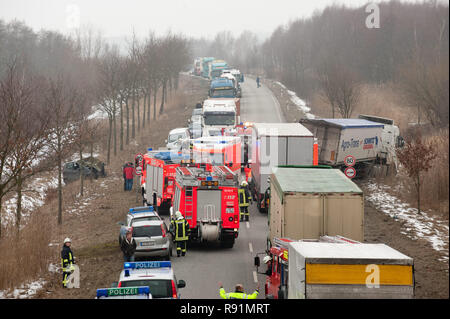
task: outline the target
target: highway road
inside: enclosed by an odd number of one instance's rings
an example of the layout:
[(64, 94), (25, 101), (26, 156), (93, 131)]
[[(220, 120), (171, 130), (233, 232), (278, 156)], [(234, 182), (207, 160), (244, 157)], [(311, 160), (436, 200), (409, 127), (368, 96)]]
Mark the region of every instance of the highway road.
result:
[[(260, 287), (259, 299), (264, 299), (264, 285), (266, 276), (257, 274), (254, 264), (254, 256), (259, 252), (264, 252), (268, 230), (267, 215), (258, 212), (255, 204), (250, 207), (250, 220), (240, 224), (239, 235), (232, 249), (223, 249), (216, 245), (196, 245), (189, 247), (185, 257), (173, 257), (172, 262), (175, 273), (178, 280), (183, 279), (186, 283), (186, 287), (180, 290), (182, 299), (211, 299), (220, 298), (219, 294), (218, 281), (222, 281), (226, 292), (233, 291), (236, 283), (242, 283), (247, 293), (252, 293), (256, 286), (256, 282), (259, 281)], [(247, 77), (242, 85), (241, 114), (241, 121), (266, 122), (280, 122), (284, 121), (278, 102), (269, 89), (264, 86), (257, 88), (255, 80)], [(264, 265), (258, 270), (265, 271)]]

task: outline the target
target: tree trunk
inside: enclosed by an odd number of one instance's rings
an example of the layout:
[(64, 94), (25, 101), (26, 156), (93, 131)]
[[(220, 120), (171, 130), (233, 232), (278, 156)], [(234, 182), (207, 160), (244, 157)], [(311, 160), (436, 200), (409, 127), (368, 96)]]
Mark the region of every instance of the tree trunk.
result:
[(20, 228), (21, 217), (22, 197), (22, 182), (23, 184), (22, 176), (21, 172), (19, 172), (17, 178), (17, 196), (16, 215), (16, 233), (17, 237), (19, 236)]
[(153, 103), (154, 107), (153, 112), (153, 119), (156, 120), (156, 107), (157, 95), (157, 91), (159, 90), (155, 89), (153, 95)]
[[(2, 210), (2, 204), (3, 196), (0, 196), (0, 240), (2, 237), (2, 212), (1, 214)], [(0, 189), (0, 194), (2, 194), (2, 189)]]
[(135, 136), (135, 105), (136, 97), (134, 88), (133, 86), (132, 99), (132, 134), (131, 136), (134, 140)]
[(58, 137), (58, 152), (57, 156), (58, 162), (58, 225), (62, 225), (62, 176), (61, 178), (62, 172), (62, 156), (61, 152), (62, 152), (59, 139)]
[(142, 127), (145, 128), (146, 111), (147, 97), (147, 93), (144, 93), (144, 99), (143, 108), (143, 112)]
[(123, 101), (124, 100), (120, 99), (119, 112), (120, 110), (120, 150), (122, 151), (124, 148), (123, 140), (124, 136), (123, 117)]
[(419, 183), (421, 183), (420, 178), (420, 174), (417, 174), (417, 185), (416, 183), (417, 191), (417, 199), (418, 213), (421, 214), (423, 213), (421, 213), (421, 209), (420, 188), (421, 184)]
[(148, 103), (147, 108), (147, 121), (150, 122), (151, 110), (151, 89), (149, 89), (149, 91), (147, 103)]
[(82, 150), (81, 146), (79, 150), (80, 160), (80, 196), (83, 197), (84, 195), (84, 166), (82, 165), (83, 157)]
[(111, 146), (112, 128), (112, 119), (110, 116), (109, 121), (109, 129), (108, 133), (107, 150), (107, 163), (109, 166), (110, 162), (110, 154)]
[(126, 145), (130, 144), (129, 143), (129, 128), (130, 130), (129, 123), (129, 99), (127, 95), (125, 106), (126, 110)]
[(140, 114), (141, 116), (140, 111), (140, 95), (138, 92), (137, 97), (136, 103), (137, 109), (137, 132), (141, 131), (140, 130)]
[[(116, 112), (114, 112), (113, 119), (113, 138), (114, 156), (118, 155), (117, 154), (117, 142), (116, 125), (116, 121), (117, 115), (116, 117)], [(115, 99), (114, 101), (114, 105), (116, 103)], [(114, 108), (115, 109), (116, 109), (115, 105)]]
[(166, 91), (166, 86), (167, 82), (166, 79), (163, 83), (162, 90), (162, 94), (160, 107), (159, 112), (160, 115), (163, 114), (164, 110), (164, 106)]

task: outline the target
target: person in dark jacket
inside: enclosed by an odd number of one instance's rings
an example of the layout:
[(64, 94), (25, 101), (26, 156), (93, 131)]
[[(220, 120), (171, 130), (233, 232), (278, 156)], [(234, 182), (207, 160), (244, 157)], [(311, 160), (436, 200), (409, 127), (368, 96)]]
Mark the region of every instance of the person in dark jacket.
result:
[(68, 284), (67, 278), (75, 269), (73, 265), (74, 265), (74, 257), (71, 248), (71, 242), (70, 238), (65, 238), (63, 247), (61, 253), (61, 262), (63, 274), (63, 288), (67, 288), (67, 282)]
[(126, 238), (121, 242), (121, 249), (123, 253), (124, 257), (124, 262), (134, 262), (135, 258), (134, 253), (135, 255), (136, 247), (136, 242), (132, 236), (132, 234), (131, 230), (127, 230), (126, 234)]

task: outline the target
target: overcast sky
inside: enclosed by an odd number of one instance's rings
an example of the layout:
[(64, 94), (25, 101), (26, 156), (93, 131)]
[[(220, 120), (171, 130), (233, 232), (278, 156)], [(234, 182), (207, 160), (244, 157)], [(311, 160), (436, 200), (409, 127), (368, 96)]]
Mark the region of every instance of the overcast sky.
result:
[(118, 37), (129, 36), (134, 28), (138, 36), (146, 36), (150, 29), (158, 33), (163, 33), (169, 30), (176, 32), (181, 32), (188, 36), (201, 37), (211, 37), (219, 31), (228, 30), (237, 35), (244, 30), (250, 30), (261, 36), (267, 36), (278, 26), (296, 18), (309, 16), (314, 12), (334, 3), (344, 3), (349, 6), (361, 6), (369, 1), (367, 0), (219, 0), (79, 0), (0, 0), (0, 18), (8, 22), (14, 18), (24, 22), (36, 31), (43, 29), (56, 30), (67, 34), (75, 27), (89, 25), (101, 31), (105, 37)]

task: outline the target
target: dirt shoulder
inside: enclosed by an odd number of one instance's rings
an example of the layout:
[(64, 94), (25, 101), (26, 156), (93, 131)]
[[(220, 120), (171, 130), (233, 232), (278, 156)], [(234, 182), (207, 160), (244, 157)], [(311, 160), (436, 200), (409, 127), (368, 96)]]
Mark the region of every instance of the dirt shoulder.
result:
[(397, 221), (374, 208), (371, 203), (366, 200), (365, 205), (364, 227), (365, 237), (365, 241), (371, 243), (383, 243), (414, 259), (415, 293), (415, 298), (419, 299), (428, 298), (449, 298), (449, 279), (448, 266), (443, 262), (438, 260), (441, 254), (434, 250), (429, 242), (423, 239), (413, 240), (401, 234), (401, 222)]

